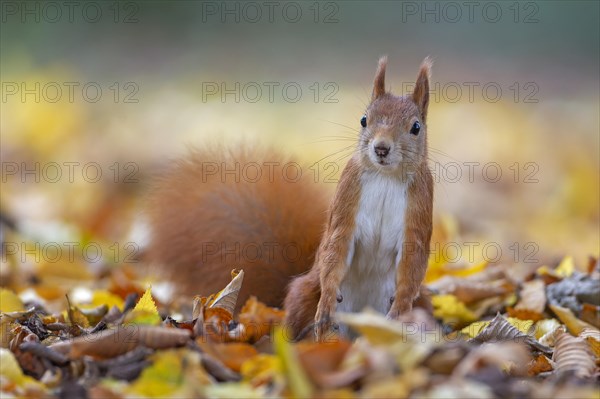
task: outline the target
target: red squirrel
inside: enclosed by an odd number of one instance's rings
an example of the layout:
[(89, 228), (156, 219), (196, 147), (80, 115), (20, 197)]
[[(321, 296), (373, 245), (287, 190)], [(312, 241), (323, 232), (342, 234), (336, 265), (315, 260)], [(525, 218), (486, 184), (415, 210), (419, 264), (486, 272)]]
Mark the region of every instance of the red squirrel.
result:
[[(331, 326), (331, 317), (335, 311), (360, 311), (367, 305), (395, 319), (412, 308), (413, 303), (428, 307), (427, 298), (419, 295), (427, 264), (432, 225), (433, 182), (427, 163), (427, 132), (426, 121), (429, 98), (429, 76), (431, 64), (428, 58), (423, 62), (412, 94), (400, 97), (385, 91), (386, 57), (379, 60), (370, 104), (360, 122), (361, 128), (355, 152), (343, 171), (335, 194), (328, 208), (323, 190), (310, 182), (309, 173), (292, 182), (281, 173), (272, 173), (257, 180), (234, 176), (246, 165), (286, 165), (281, 155), (274, 151), (260, 151), (246, 146), (236, 150), (218, 148), (192, 151), (187, 157), (179, 160), (159, 180), (149, 198), (147, 207), (151, 231), (151, 242), (147, 250), (148, 261), (162, 266), (165, 276), (173, 281), (179, 293), (208, 295), (219, 291), (229, 282), (231, 268), (244, 268), (244, 282), (238, 300), (238, 309), (251, 294), (271, 306), (284, 306), (292, 336), (299, 339), (313, 325), (317, 339), (322, 339)], [(284, 250), (291, 243), (296, 251), (291, 255)]]
[(368, 306), (394, 319), (411, 310), (414, 302), (418, 300), (426, 270), (432, 229), (433, 179), (428, 167), (426, 122), (429, 99), (429, 76), (432, 62), (426, 57), (420, 68), (413, 94), (399, 97), (385, 90), (385, 73), (387, 60), (384, 56), (379, 61), (370, 103), (362, 119), (357, 148), (342, 173), (340, 181), (328, 212), (327, 224), (311, 271), (291, 282), (284, 306), (287, 312), (286, 321), (294, 337), (298, 338), (308, 326), (314, 326), (315, 338), (321, 341), (329, 331), (334, 311), (357, 312)]

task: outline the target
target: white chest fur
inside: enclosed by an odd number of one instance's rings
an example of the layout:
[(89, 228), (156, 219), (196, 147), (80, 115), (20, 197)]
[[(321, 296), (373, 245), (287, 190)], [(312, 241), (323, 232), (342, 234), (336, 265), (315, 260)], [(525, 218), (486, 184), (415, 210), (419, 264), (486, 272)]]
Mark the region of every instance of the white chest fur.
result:
[(347, 271), (340, 288), (343, 299), (338, 306), (338, 311), (357, 312), (368, 306), (382, 313), (387, 313), (391, 305), (390, 298), (394, 295), (396, 284), (396, 269), (401, 258), (404, 239), (405, 215), (407, 204), (407, 184), (395, 178), (373, 173), (365, 172), (361, 178), (362, 190), (355, 222), (356, 226), (347, 256)]

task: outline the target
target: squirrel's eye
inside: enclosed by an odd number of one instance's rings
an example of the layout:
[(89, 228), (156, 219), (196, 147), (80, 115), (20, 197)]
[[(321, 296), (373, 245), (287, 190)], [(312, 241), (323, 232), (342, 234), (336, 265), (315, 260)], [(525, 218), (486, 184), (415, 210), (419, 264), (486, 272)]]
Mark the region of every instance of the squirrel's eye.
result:
[(367, 119), (365, 114), (364, 117), (363, 115), (360, 121), (360, 123), (362, 127), (366, 127), (367, 125)]
[(418, 135), (420, 131), (421, 127), (420, 123), (417, 121), (416, 121), (411, 128), (410, 133), (414, 135)]

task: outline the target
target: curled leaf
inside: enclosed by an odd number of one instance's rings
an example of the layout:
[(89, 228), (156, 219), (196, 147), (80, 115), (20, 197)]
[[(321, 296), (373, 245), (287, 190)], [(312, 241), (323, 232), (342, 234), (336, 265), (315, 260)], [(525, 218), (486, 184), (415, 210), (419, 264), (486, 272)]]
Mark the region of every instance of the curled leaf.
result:
[(588, 344), (591, 350), (595, 354), (596, 359), (600, 358), (600, 331), (596, 329), (585, 328), (581, 333), (579, 337), (585, 340)]
[(232, 280), (223, 290), (216, 294), (216, 296), (209, 298), (208, 308), (221, 308), (233, 315), (237, 303), (237, 299), (242, 286), (244, 275), (244, 270), (232, 270)]
[(544, 345), (551, 347), (555, 347), (557, 339), (562, 333), (566, 332), (566, 328), (562, 325), (558, 325), (551, 330), (546, 333), (540, 338), (539, 342)]
[(490, 323), (490, 324), (483, 329), (481, 333), (469, 341), (482, 343), (487, 342), (510, 341), (523, 343), (527, 345), (532, 349), (536, 350), (545, 354), (552, 354), (552, 349), (541, 344), (532, 337), (524, 333), (509, 323), (507, 319), (498, 314)]
[(509, 309), (509, 315), (525, 320), (532, 320), (536, 321), (543, 318), (542, 314), (544, 311), (546, 304), (545, 283), (541, 280), (533, 280), (523, 284), (520, 294), (520, 299), (514, 309)]
[(553, 360), (556, 364), (556, 371), (560, 374), (573, 374), (581, 378), (589, 378), (594, 374), (596, 367), (587, 344), (584, 340), (578, 337), (574, 337), (567, 333), (563, 333), (558, 336), (554, 352)]

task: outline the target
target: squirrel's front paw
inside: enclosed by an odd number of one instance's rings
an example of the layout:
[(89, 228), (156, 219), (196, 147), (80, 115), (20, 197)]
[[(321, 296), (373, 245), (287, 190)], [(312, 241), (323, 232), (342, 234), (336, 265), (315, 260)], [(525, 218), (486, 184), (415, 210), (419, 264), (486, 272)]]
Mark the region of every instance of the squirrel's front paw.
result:
[(412, 303), (403, 301), (404, 302), (394, 301), (391, 307), (386, 316), (387, 319), (394, 320), (398, 320), (402, 314), (409, 313), (412, 309)]
[(336, 331), (338, 328), (336, 324), (332, 322), (331, 316), (329, 312), (320, 312), (316, 314), (314, 328), (315, 340), (318, 342), (324, 342), (332, 331)]

